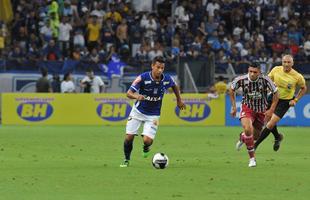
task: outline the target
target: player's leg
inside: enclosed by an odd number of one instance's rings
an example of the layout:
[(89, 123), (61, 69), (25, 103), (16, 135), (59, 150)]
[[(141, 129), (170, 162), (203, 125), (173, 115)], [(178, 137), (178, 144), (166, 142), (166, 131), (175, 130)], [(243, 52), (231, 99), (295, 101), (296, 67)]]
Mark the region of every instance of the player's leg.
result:
[(265, 117), (264, 113), (256, 113), (255, 118), (253, 124), (252, 124), (254, 129), (253, 132), (254, 137), (254, 141), (257, 141), (260, 136), (260, 135), (265, 123)]
[[(276, 109), (274, 113), (275, 115), (279, 117), (279, 121), (281, 120), (290, 107), (289, 102), (289, 100), (279, 100), (279, 104)], [(274, 151), (278, 151), (280, 147), (280, 144), (283, 139), (283, 135), (279, 133), (276, 124), (279, 122), (276, 122), (276, 123), (272, 129), (271, 130), (272, 134), (274, 135), (274, 139), (275, 139), (273, 147)]]
[(278, 134), (277, 125), (275, 125), (273, 129), (271, 131), (273, 134), (275, 138), (274, 144), (273, 147), (274, 151), (278, 151), (280, 147), (280, 143), (281, 143), (284, 137), (283, 134), (279, 133)]
[(275, 126), (280, 119), (280, 117), (279, 117), (275, 114), (273, 114), (271, 118), (266, 125), (266, 126), (261, 133), (260, 136), (255, 143), (255, 149), (257, 149), (257, 148), (261, 142), (267, 138), (271, 131)]
[(128, 167), (130, 159), (131, 154), (133, 147), (133, 143), (135, 135), (131, 134), (126, 134), (123, 147), (124, 155), (124, 162), (119, 166), (122, 167)]
[[(253, 133), (254, 138), (254, 142), (258, 139), (262, 130), (262, 126), (261, 125), (257, 126), (254, 122), (253, 124), (254, 128)], [(243, 139), (245, 134), (243, 131), (239, 134), (239, 138), (236, 144), (236, 150), (240, 151), (240, 150), (244, 143)]]
[(139, 128), (142, 122), (142, 121), (135, 119), (134, 119), (131, 117), (129, 117), (126, 127), (126, 135), (124, 141), (123, 149), (124, 153), (124, 162), (119, 166), (122, 167), (128, 167), (129, 165), (130, 158), (133, 147), (133, 143), (135, 135), (136, 135)]
[(143, 157), (148, 157), (150, 150), (150, 148), (153, 143), (153, 141), (155, 137), (158, 127), (158, 119), (154, 119), (151, 121), (147, 121), (144, 123), (143, 134), (142, 132), (143, 138)]
[[(241, 121), (242, 118), (247, 118), (251, 119), (253, 114), (253, 111), (247, 107), (247, 106), (243, 104), (241, 107), (240, 113), (240, 117), (239, 120)], [(238, 142), (237, 140), (236, 146), (236, 150), (239, 151), (243, 145), (244, 143), (244, 138), (246, 135), (244, 131), (244, 129), (239, 135)]]
[(239, 152), (242, 147), (244, 143), (243, 140), (244, 135), (245, 135), (244, 131), (241, 131), (241, 134), (240, 132), (239, 137), (237, 141), (236, 146), (235, 145), (237, 152), (238, 150)]
[(289, 102), (289, 100), (282, 100), (280, 99), (273, 114), (271, 119), (270, 120), (267, 124), (265, 128), (262, 132), (260, 138), (256, 141), (255, 146), (256, 149), (260, 143), (272, 132), (275, 138), (275, 142), (273, 147), (276, 152), (280, 147), (280, 143), (283, 139), (283, 135), (278, 133), (276, 126), (275, 128), (276, 125), (285, 114), (287, 112), (290, 107)]
[(150, 148), (153, 143), (153, 139), (148, 136), (144, 135), (143, 136), (143, 157), (146, 157), (144, 158), (148, 157), (150, 150)]
[(254, 167), (256, 166), (255, 153), (254, 148), (254, 144), (253, 129), (254, 129), (252, 125), (252, 119), (247, 117), (243, 117), (245, 118), (241, 118), (241, 123), (245, 133), (243, 137), (243, 140), (246, 145), (250, 159), (249, 162), (249, 167)]

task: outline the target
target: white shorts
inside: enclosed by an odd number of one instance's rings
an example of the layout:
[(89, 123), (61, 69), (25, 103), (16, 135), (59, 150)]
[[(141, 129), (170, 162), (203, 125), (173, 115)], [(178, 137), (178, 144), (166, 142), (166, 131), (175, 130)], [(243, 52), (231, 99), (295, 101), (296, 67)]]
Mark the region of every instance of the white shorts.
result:
[(134, 105), (128, 118), (128, 119), (126, 127), (126, 134), (135, 135), (137, 135), (138, 130), (143, 122), (144, 124), (142, 135), (147, 136), (152, 139), (154, 139), (158, 128), (159, 118), (161, 116), (157, 116), (151, 115), (153, 116), (146, 115), (138, 111)]

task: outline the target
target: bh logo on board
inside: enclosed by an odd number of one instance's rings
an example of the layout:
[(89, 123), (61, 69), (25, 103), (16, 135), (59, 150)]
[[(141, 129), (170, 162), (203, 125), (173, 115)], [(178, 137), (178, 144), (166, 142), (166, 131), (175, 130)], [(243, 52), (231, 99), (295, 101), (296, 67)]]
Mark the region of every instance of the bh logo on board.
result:
[(177, 116), (183, 120), (187, 121), (192, 122), (200, 121), (205, 119), (209, 116), (210, 112), (210, 108), (205, 102), (201, 101), (202, 102), (194, 101), (185, 101), (186, 107), (186, 109), (182, 110), (181, 110), (177, 107), (175, 108), (175, 112)]
[(99, 104), (96, 111), (97, 111), (98, 116), (103, 119), (110, 121), (120, 121), (128, 118), (129, 115), (131, 110), (131, 106), (126, 102), (114, 101), (116, 102), (111, 101), (107, 101)]
[(22, 119), (33, 122), (42, 121), (47, 119), (52, 115), (53, 111), (53, 107), (49, 103), (45, 102), (23, 102), (25, 103), (21, 103), (17, 108), (17, 113)]

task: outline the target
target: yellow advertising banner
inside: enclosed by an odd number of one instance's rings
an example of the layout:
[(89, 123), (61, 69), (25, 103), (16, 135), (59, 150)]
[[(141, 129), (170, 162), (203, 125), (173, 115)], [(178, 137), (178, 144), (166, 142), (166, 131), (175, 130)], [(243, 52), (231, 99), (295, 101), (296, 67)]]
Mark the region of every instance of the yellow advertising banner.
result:
[[(4, 93), (2, 96), (2, 123), (5, 125), (125, 125), (134, 101), (129, 99), (123, 94), (55, 94), (33, 93)], [(225, 99), (223, 95), (216, 99), (209, 99), (205, 94), (183, 94), (182, 97), (187, 107), (185, 111), (181, 111), (177, 108), (174, 94), (166, 94), (163, 100), (163, 104), (161, 112), (160, 125), (187, 125), (191, 126), (200, 125), (224, 125), (225, 121)]]

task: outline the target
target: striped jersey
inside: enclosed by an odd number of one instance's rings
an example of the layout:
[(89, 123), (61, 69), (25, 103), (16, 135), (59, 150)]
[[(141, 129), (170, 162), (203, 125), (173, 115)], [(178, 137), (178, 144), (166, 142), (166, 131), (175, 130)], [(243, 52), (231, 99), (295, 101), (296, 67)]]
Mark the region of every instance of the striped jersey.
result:
[(240, 88), (242, 89), (243, 95), (242, 100), (242, 104), (245, 104), (247, 107), (256, 112), (265, 112), (269, 103), (267, 101), (268, 91), (271, 91), (273, 93), (277, 92), (277, 88), (273, 82), (269, 77), (265, 75), (261, 75), (254, 81), (250, 80), (249, 76), (247, 73), (246, 75), (242, 75), (235, 78), (232, 83), (231, 85), (231, 89), (235, 91), (236, 90)]

